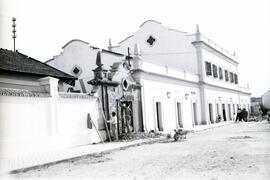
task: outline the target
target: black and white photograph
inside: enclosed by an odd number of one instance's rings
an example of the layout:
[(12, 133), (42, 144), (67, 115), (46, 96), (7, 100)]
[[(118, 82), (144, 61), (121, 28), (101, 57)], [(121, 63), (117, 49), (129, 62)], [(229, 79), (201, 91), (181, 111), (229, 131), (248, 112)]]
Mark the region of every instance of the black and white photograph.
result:
[(270, 180), (270, 0), (98, 0), (0, 0), (0, 180), (74, 180), (78, 179), (97, 180), (263, 180)]

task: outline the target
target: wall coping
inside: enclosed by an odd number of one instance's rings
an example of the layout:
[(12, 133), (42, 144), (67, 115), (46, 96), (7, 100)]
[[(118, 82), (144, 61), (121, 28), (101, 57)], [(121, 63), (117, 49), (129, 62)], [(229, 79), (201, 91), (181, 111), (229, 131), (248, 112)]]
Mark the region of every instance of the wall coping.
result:
[(91, 99), (94, 97), (89, 95), (88, 94), (82, 93), (71, 93), (59, 92), (58, 94), (60, 98), (68, 98), (83, 99)]
[(34, 92), (27, 90), (23, 89), (19, 89), (5, 88), (0, 88), (0, 96), (9, 96), (30, 97), (50, 97), (52, 96), (48, 93)]

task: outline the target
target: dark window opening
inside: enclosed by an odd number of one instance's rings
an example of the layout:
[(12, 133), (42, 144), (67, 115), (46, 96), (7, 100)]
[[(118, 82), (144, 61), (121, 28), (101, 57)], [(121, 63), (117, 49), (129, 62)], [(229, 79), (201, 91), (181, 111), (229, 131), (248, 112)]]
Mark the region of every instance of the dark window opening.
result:
[(206, 61), (205, 64), (206, 71), (206, 75), (207, 75), (211, 76), (212, 74), (212, 72), (211, 63)]
[(228, 81), (229, 81), (228, 71), (226, 69), (225, 71), (225, 80)]
[(126, 88), (128, 87), (128, 84), (126, 80), (124, 80), (123, 84), (125, 89)]
[(217, 66), (213, 64), (213, 74), (214, 78), (217, 78), (218, 77)]
[(219, 79), (221, 79), (222, 81), (223, 77), (223, 72), (222, 68), (219, 67)]
[(234, 83), (234, 75), (231, 71), (230, 73), (230, 82), (233, 83)]
[(237, 74), (234, 74), (234, 78), (235, 82), (234, 80), (235, 84), (238, 84), (238, 78)]
[(149, 37), (147, 40), (147, 43), (152, 46), (156, 40), (154, 37), (150, 36)]
[(163, 131), (162, 116), (161, 102), (156, 102), (156, 111), (157, 121), (157, 125), (158, 131)]
[(77, 75), (80, 71), (76, 66), (73, 70), (73, 73)]

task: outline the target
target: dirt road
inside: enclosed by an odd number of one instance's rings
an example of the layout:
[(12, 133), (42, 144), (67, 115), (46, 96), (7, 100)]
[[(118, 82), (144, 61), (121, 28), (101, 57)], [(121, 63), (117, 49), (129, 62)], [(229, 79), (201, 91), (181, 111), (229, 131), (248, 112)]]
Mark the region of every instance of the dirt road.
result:
[(231, 124), (225, 126), (193, 133), (187, 135), (187, 140), (176, 142), (171, 141), (160, 143), (139, 146), (112, 152), (112, 153), (103, 154), (73, 162), (62, 163), (47, 167), (13, 175), (14, 178), (47, 179), (76, 179), (80, 178), (91, 179), (187, 179), (208, 179), (212, 180), (221, 179), (234, 179), (247, 180), (251, 179), (258, 180), (270, 179), (270, 125), (265, 122), (250, 122), (246, 123)]

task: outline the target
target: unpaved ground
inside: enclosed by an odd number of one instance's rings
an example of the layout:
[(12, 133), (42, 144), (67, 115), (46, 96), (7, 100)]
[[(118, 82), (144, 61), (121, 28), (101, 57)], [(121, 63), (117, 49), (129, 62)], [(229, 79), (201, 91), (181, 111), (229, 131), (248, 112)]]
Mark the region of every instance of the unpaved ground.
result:
[(91, 179), (201, 179), (208, 179), (212, 180), (221, 179), (234, 179), (247, 180), (251, 179), (258, 180), (270, 179), (270, 125), (265, 122), (250, 122), (248, 123), (238, 123), (194, 133), (187, 135), (187, 140), (179, 142), (166, 142), (139, 146), (121, 150), (110, 153), (93, 156), (73, 162), (62, 163), (40, 169), (37, 169), (22, 173), (12, 175), (13, 178), (50, 179), (76, 179), (80, 178)]

